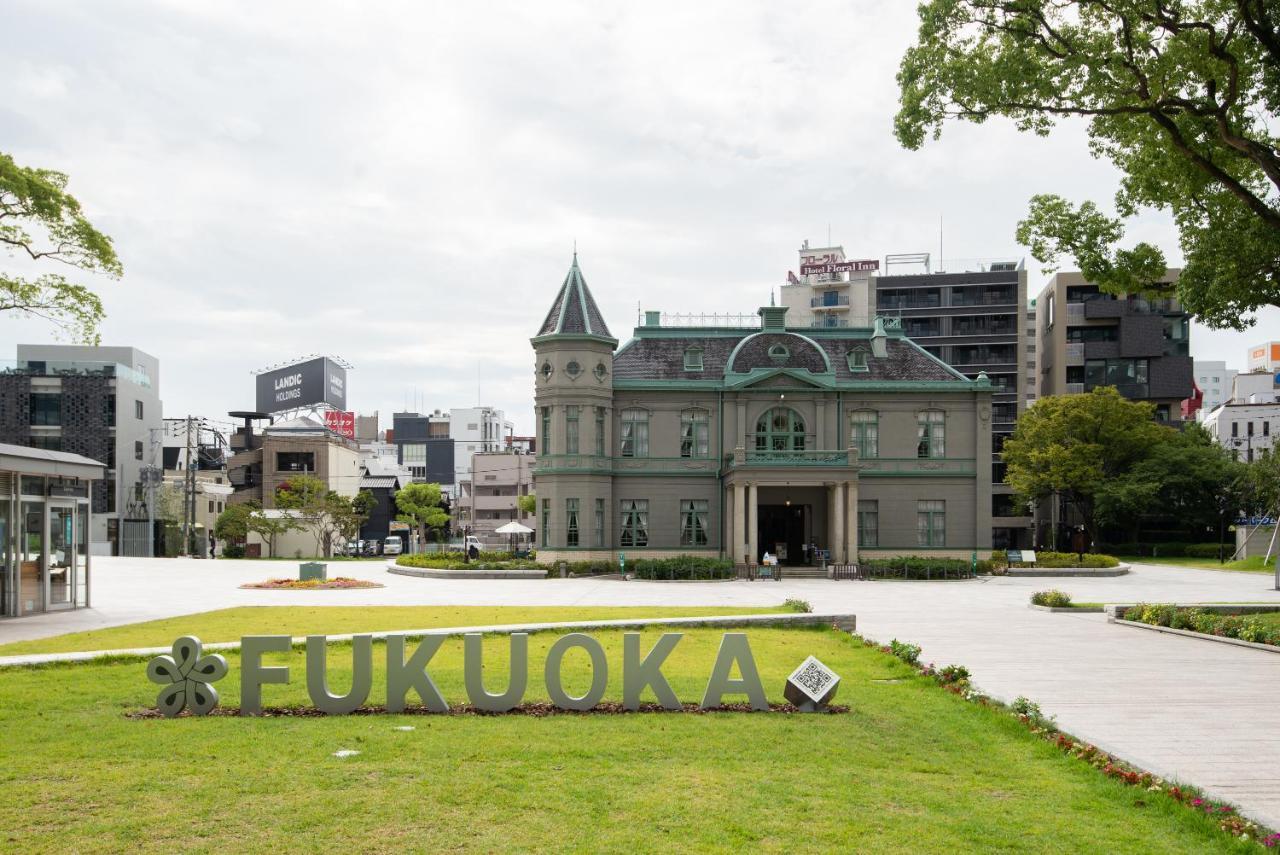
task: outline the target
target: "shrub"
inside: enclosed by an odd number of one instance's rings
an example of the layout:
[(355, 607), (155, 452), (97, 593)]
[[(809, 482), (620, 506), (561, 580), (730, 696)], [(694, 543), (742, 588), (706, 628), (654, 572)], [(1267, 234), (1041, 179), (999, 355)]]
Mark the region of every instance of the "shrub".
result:
[(809, 602), (805, 600), (793, 598), (789, 598), (784, 603), (784, 608), (794, 612), (803, 613), (811, 613), (813, 610)]
[(917, 556), (898, 556), (900, 557), (867, 559), (859, 562), (865, 573), (872, 577), (881, 577), (920, 580), (954, 578), (969, 578), (973, 572), (972, 561), (965, 559)]
[(1069, 607), (1071, 603), (1071, 596), (1065, 592), (1054, 590), (1047, 590), (1034, 593), (1031, 598), (1031, 602), (1036, 605), (1058, 608), (1062, 608)]
[(921, 648), (917, 645), (904, 642), (900, 642), (896, 639), (892, 639), (889, 647), (890, 653), (910, 665), (918, 665)]

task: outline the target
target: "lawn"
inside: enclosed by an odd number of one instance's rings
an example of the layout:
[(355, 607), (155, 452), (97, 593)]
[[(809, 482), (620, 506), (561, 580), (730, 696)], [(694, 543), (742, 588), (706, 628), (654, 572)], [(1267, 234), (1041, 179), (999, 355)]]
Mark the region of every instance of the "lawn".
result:
[(311, 634), (332, 634), (556, 621), (772, 613), (790, 611), (782, 605), (769, 607), (607, 607), (385, 606), (323, 606), (313, 607), (267, 606), (238, 607), (140, 623), (0, 645), (0, 656), (41, 653), (126, 649), (169, 645), (180, 635), (194, 635), (206, 643), (237, 641), (246, 634), (285, 634), (296, 637)]
[[(1174, 852), (1248, 851), (1247, 845), (1219, 833), (1211, 820), (1144, 789), (1122, 785), (1032, 735), (1013, 716), (963, 701), (892, 658), (831, 629), (750, 629), (748, 633), (770, 701), (780, 701), (784, 678), (807, 654), (815, 654), (842, 676), (839, 697), (852, 711), (837, 716), (746, 713), (513, 716), (372, 716), (135, 720), (124, 714), (155, 702), (141, 661), (8, 670), (0, 681), (0, 719), (7, 758), (0, 768), (0, 827), (23, 852), (152, 850), (213, 851), (737, 851), (742, 849), (893, 852)], [(690, 629), (663, 669), (681, 701), (699, 700), (722, 632)], [(265, 705), (306, 704), (304, 655), (297, 651), (267, 656), (267, 664), (289, 664), (292, 683), (264, 688)], [(447, 641), (432, 663), (432, 674), (447, 700), (463, 701), (461, 639)], [(540, 668), (554, 633), (531, 636), (528, 700), (545, 699)], [(505, 637), (490, 636), (485, 651), (490, 691), (505, 686)], [(621, 633), (600, 632), (611, 668), (607, 700), (620, 699)], [(341, 693), (349, 683), (349, 645), (330, 647), (330, 690)], [(577, 695), (587, 688), (586, 657), (578, 650), (565, 659), (566, 689)], [(238, 705), (239, 657), (231, 655), (229, 677), (217, 684), (225, 706)], [(383, 665), (377, 664), (371, 702), (381, 703)], [(339, 748), (361, 752), (343, 759), (332, 756)], [(647, 651), (659, 633), (644, 632)]]
[(1264, 556), (1256, 556), (1236, 561), (1231, 561), (1221, 564), (1214, 558), (1184, 557), (1165, 557), (1117, 556), (1122, 563), (1138, 563), (1152, 565), (1162, 565), (1200, 569), (1263, 573), (1275, 573), (1275, 555), (1270, 563), (1264, 563)]

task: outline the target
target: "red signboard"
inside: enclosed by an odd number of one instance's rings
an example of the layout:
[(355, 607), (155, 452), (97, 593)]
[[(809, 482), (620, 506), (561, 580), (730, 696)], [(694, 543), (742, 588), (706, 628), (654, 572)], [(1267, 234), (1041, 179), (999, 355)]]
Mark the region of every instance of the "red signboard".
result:
[(838, 262), (806, 263), (801, 265), (801, 275), (870, 271), (875, 271), (879, 269), (879, 260), (858, 260)]
[(330, 410), (325, 412), (325, 425), (331, 431), (349, 439), (355, 439), (355, 413), (351, 411), (344, 411)]

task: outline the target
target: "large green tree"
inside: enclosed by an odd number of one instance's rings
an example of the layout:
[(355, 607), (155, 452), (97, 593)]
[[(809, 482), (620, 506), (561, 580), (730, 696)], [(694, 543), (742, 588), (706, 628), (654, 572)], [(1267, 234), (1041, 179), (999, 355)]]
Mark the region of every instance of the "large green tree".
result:
[(425, 541), (427, 530), (441, 530), (448, 524), (449, 516), (442, 506), (443, 499), (440, 485), (435, 483), (411, 483), (400, 489), (395, 496), (396, 505), (399, 512), (398, 520), (418, 527)]
[(1100, 521), (1097, 504), (1099, 493), (1112, 481), (1128, 474), (1137, 463), (1147, 457), (1152, 447), (1169, 440), (1174, 430), (1153, 422), (1153, 404), (1125, 400), (1113, 387), (1099, 387), (1086, 395), (1052, 396), (1039, 400), (1019, 419), (1014, 433), (1003, 445), (1003, 458), (1007, 466), (1006, 480), (1023, 499), (1040, 500), (1058, 493), (1074, 506), (1091, 538), (1097, 542)]
[[(1215, 540), (1224, 520), (1234, 517), (1242, 504), (1241, 490), (1245, 468), (1202, 427), (1193, 423), (1181, 430), (1168, 432), (1164, 441), (1153, 444), (1129, 470), (1099, 485), (1096, 494), (1096, 509), (1100, 524), (1129, 530), (1133, 541), (1141, 540), (1140, 527), (1144, 518), (1154, 517), (1176, 520), (1179, 527), (1203, 540)], [(1204, 537), (1205, 532), (1213, 532), (1213, 537)]]
[(1019, 129), (1047, 136), (1064, 117), (1086, 118), (1091, 153), (1110, 161), (1122, 174), (1111, 217), (1090, 200), (1075, 203), (1051, 194), (1035, 196), (1016, 236), (1049, 266), (1070, 257), (1086, 277), (1110, 292), (1164, 294), (1165, 253), (1146, 242), (1123, 247), (1123, 219), (1146, 207), (1170, 212), (1178, 228), (1185, 269), (1176, 287), (1182, 304), (1208, 325), (1241, 329), (1253, 323), (1252, 310), (1280, 303), (1280, 139), (1275, 115), (1280, 111), (1280, 6), (1273, 0), (928, 0), (919, 6), (919, 41), (905, 53), (898, 75), (902, 103), (894, 127), (901, 144), (915, 150), (952, 118), (979, 123), (993, 117), (1011, 118)]
[[(10, 155), (0, 152), (0, 243), (10, 256), (40, 263), (52, 262), (79, 270), (119, 278), (124, 271), (109, 237), (96, 229), (83, 214), (79, 201), (67, 192), (68, 176), (57, 171), (19, 166)], [(97, 344), (104, 311), (100, 298), (85, 285), (70, 281), (60, 273), (43, 273), (33, 276), (0, 269), (0, 312), (45, 318), (84, 343)]]

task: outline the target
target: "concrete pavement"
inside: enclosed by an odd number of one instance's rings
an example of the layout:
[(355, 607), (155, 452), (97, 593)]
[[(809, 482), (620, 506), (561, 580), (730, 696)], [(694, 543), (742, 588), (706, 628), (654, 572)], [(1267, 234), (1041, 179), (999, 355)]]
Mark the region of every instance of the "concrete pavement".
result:
[(1068, 591), (1076, 601), (1127, 602), (1280, 602), (1272, 576), (1136, 564), (1127, 576), (1103, 579), (997, 579), (951, 582), (840, 582), (801, 580), (778, 582), (656, 583), (591, 580), (444, 580), (409, 578), (386, 573), (381, 562), (331, 564), (331, 573), (377, 580), (383, 589), (300, 592), (240, 590), (238, 584), (296, 573), (294, 562), (95, 558), (94, 609), (0, 622), (0, 643), (242, 605), (777, 605), (790, 596), (808, 600), (816, 610), (856, 613), (860, 634), (882, 641), (895, 637), (922, 645), (925, 662), (966, 664), (980, 690), (1007, 701), (1021, 694), (1034, 700), (1066, 730), (1157, 774), (1194, 783), (1272, 827), (1280, 827), (1280, 655), (1107, 624), (1104, 615), (1051, 614), (1027, 608), (1031, 592), (1051, 587)]

